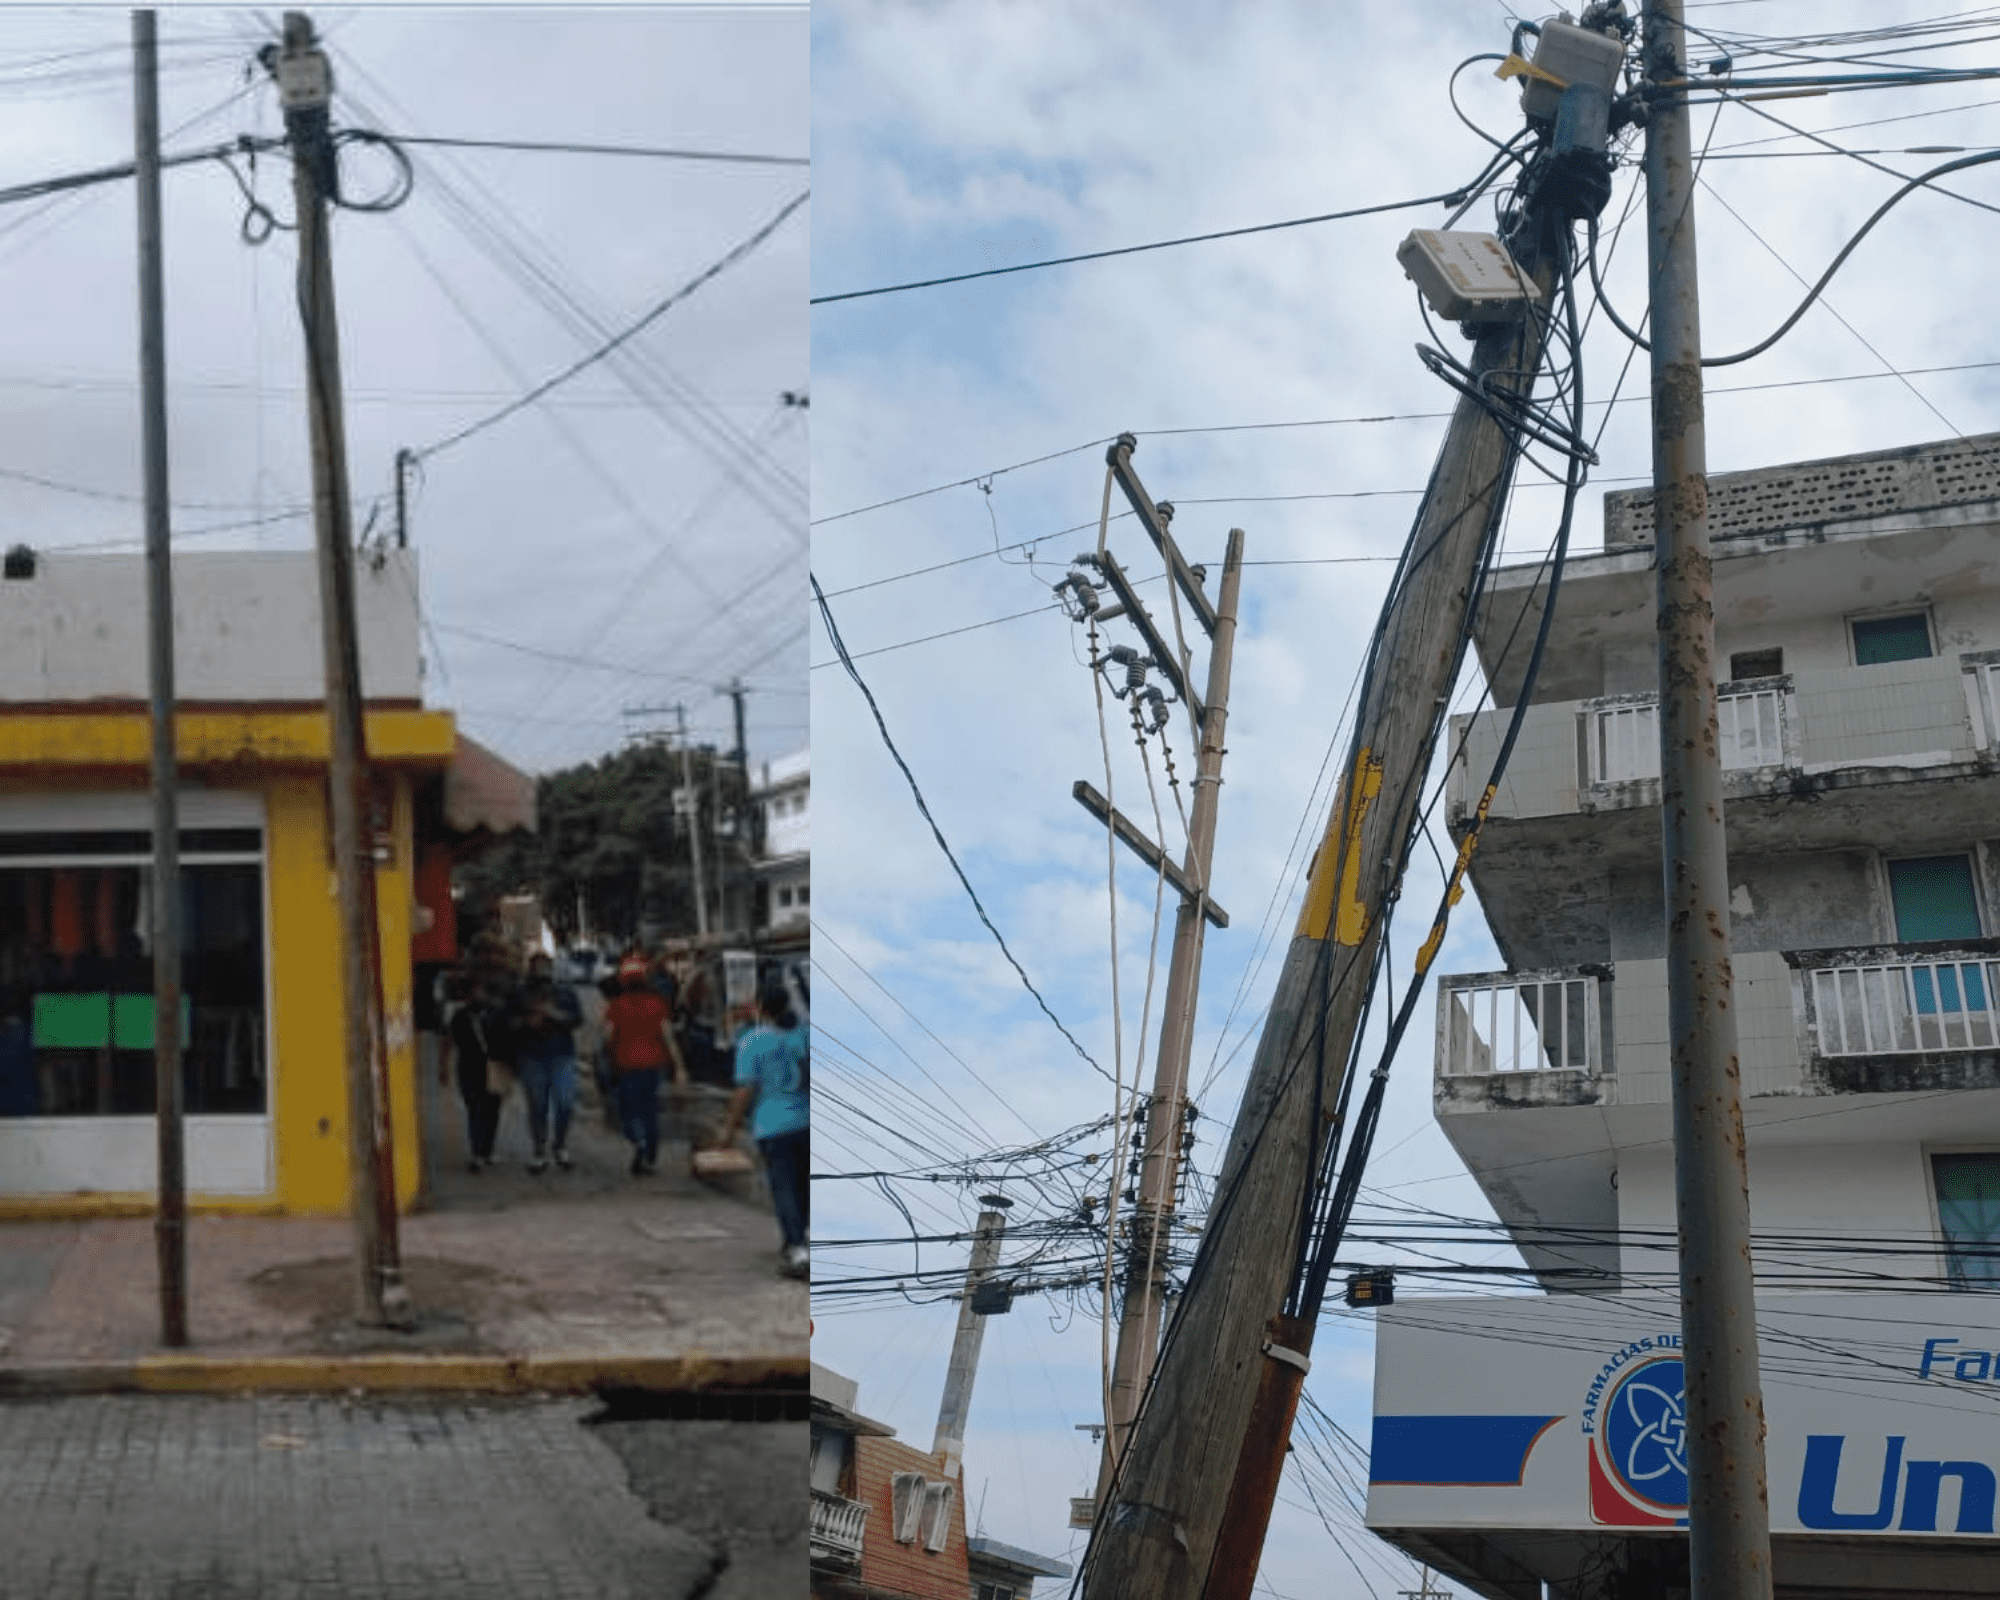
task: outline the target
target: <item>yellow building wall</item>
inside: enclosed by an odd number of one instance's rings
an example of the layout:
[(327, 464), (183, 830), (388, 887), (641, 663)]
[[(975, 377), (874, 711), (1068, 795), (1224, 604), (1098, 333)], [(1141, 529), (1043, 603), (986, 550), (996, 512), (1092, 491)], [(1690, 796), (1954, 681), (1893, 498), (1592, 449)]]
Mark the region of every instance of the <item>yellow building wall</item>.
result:
[[(181, 770), (217, 785), (262, 795), (265, 806), (268, 1061), (273, 1184), (269, 1197), (188, 1195), (190, 1210), (344, 1214), (351, 1210), (339, 920), (329, 834), (325, 766), (271, 763), (325, 763), (329, 746), (324, 712), (182, 712), (175, 718)], [(414, 796), (408, 767), (377, 765), (374, 771), (390, 776), (394, 799), (392, 860), (378, 864), (376, 883), (396, 1192), (399, 1209), (410, 1209), (421, 1188), (421, 1149), (410, 949), (414, 903)], [(122, 710), (0, 717), (0, 788), (66, 791), (127, 786), (148, 757), (146, 715)], [(370, 758), (434, 767), (450, 757), (455, 737), (449, 714), (372, 709), (365, 716)], [(0, 1216), (148, 1212), (155, 1203), (150, 1193), (99, 1193), (0, 1199)]]
[[(271, 964), (271, 1079), (276, 1197), (282, 1210), (296, 1214), (344, 1214), (351, 1208), (348, 1099), (344, 1054), (344, 1002), (337, 894), (328, 835), (325, 781), (320, 773), (275, 778), (265, 785)], [(397, 1205), (407, 1210), (419, 1190), (420, 1145), (411, 987), (412, 807), (409, 781), (400, 775), (395, 781), (393, 860), (376, 868), (377, 922), (382, 967)]]

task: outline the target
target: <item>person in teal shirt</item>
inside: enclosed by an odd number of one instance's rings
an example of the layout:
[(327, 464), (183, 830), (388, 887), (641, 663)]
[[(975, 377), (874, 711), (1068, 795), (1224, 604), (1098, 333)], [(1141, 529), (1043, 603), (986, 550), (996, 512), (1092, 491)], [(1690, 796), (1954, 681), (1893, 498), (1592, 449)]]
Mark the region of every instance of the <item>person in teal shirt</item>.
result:
[(719, 1141), (725, 1145), (732, 1143), (748, 1109), (751, 1134), (762, 1150), (782, 1240), (784, 1271), (799, 1278), (808, 1276), (809, 1031), (793, 1011), (783, 983), (768, 982), (758, 995), (759, 1024), (740, 1037), (736, 1045), (734, 1078), (737, 1085)]

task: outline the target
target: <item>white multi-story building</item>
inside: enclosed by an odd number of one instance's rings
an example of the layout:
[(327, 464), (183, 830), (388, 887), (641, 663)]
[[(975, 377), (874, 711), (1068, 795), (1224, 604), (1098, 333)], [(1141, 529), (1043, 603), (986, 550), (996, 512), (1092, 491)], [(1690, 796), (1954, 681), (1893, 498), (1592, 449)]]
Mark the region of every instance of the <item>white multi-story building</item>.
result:
[(762, 849), (753, 867), (763, 891), (764, 910), (760, 932), (775, 939), (804, 935), (810, 916), (809, 888), (810, 836), (809, 814), (810, 752), (800, 751), (764, 765), (762, 782), (750, 796), (762, 815)]
[[(1725, 777), (1735, 1012), (1748, 1147), (1775, 1576), (1780, 1596), (2000, 1594), (2000, 1296), (2000, 828), (2000, 435), (1711, 479), (1719, 728)], [(1543, 665), (1471, 872), (1507, 971), (1441, 978), (1434, 1097), (1438, 1120), (1547, 1294), (1410, 1299), (1380, 1315), (1369, 1525), (1474, 1591), (1494, 1597), (1667, 1595), (1685, 1589), (1686, 1450), (1679, 1331), (1655, 686), (1657, 665), (1650, 493), (1608, 496), (1605, 549), (1568, 564)], [(1497, 709), (1456, 723), (1450, 807), (1462, 832), (1517, 700), (1544, 590), (1538, 568), (1498, 573), (1476, 640)]]

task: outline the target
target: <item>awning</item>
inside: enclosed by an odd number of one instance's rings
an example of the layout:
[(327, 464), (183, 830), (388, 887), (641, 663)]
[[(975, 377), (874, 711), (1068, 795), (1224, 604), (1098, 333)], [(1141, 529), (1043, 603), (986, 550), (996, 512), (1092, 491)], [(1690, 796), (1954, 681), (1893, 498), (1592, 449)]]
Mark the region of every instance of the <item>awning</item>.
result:
[(460, 731), (444, 775), (442, 807), (444, 825), (454, 834), (465, 835), (483, 831), (496, 835), (521, 830), (532, 832), (537, 828), (536, 781)]

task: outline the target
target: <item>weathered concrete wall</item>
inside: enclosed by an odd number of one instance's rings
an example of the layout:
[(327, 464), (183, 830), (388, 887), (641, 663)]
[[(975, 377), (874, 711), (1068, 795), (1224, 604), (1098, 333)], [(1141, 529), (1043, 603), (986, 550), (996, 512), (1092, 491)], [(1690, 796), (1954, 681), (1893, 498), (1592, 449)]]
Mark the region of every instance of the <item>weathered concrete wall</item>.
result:
[[(182, 701), (322, 702), (324, 679), (315, 557), (309, 551), (177, 554), (173, 562), (176, 692)], [(0, 581), (0, 704), (147, 699), (146, 582), (143, 556), (41, 555), (34, 578)], [(379, 569), (357, 562), (356, 600), (364, 692), (371, 699), (417, 700), (420, 693), (415, 556), (392, 551)]]
[(1881, 937), (1876, 882), (1867, 852), (1857, 850), (1806, 855), (1731, 859), (1731, 944), (1736, 951), (1763, 951), (1864, 943)]

